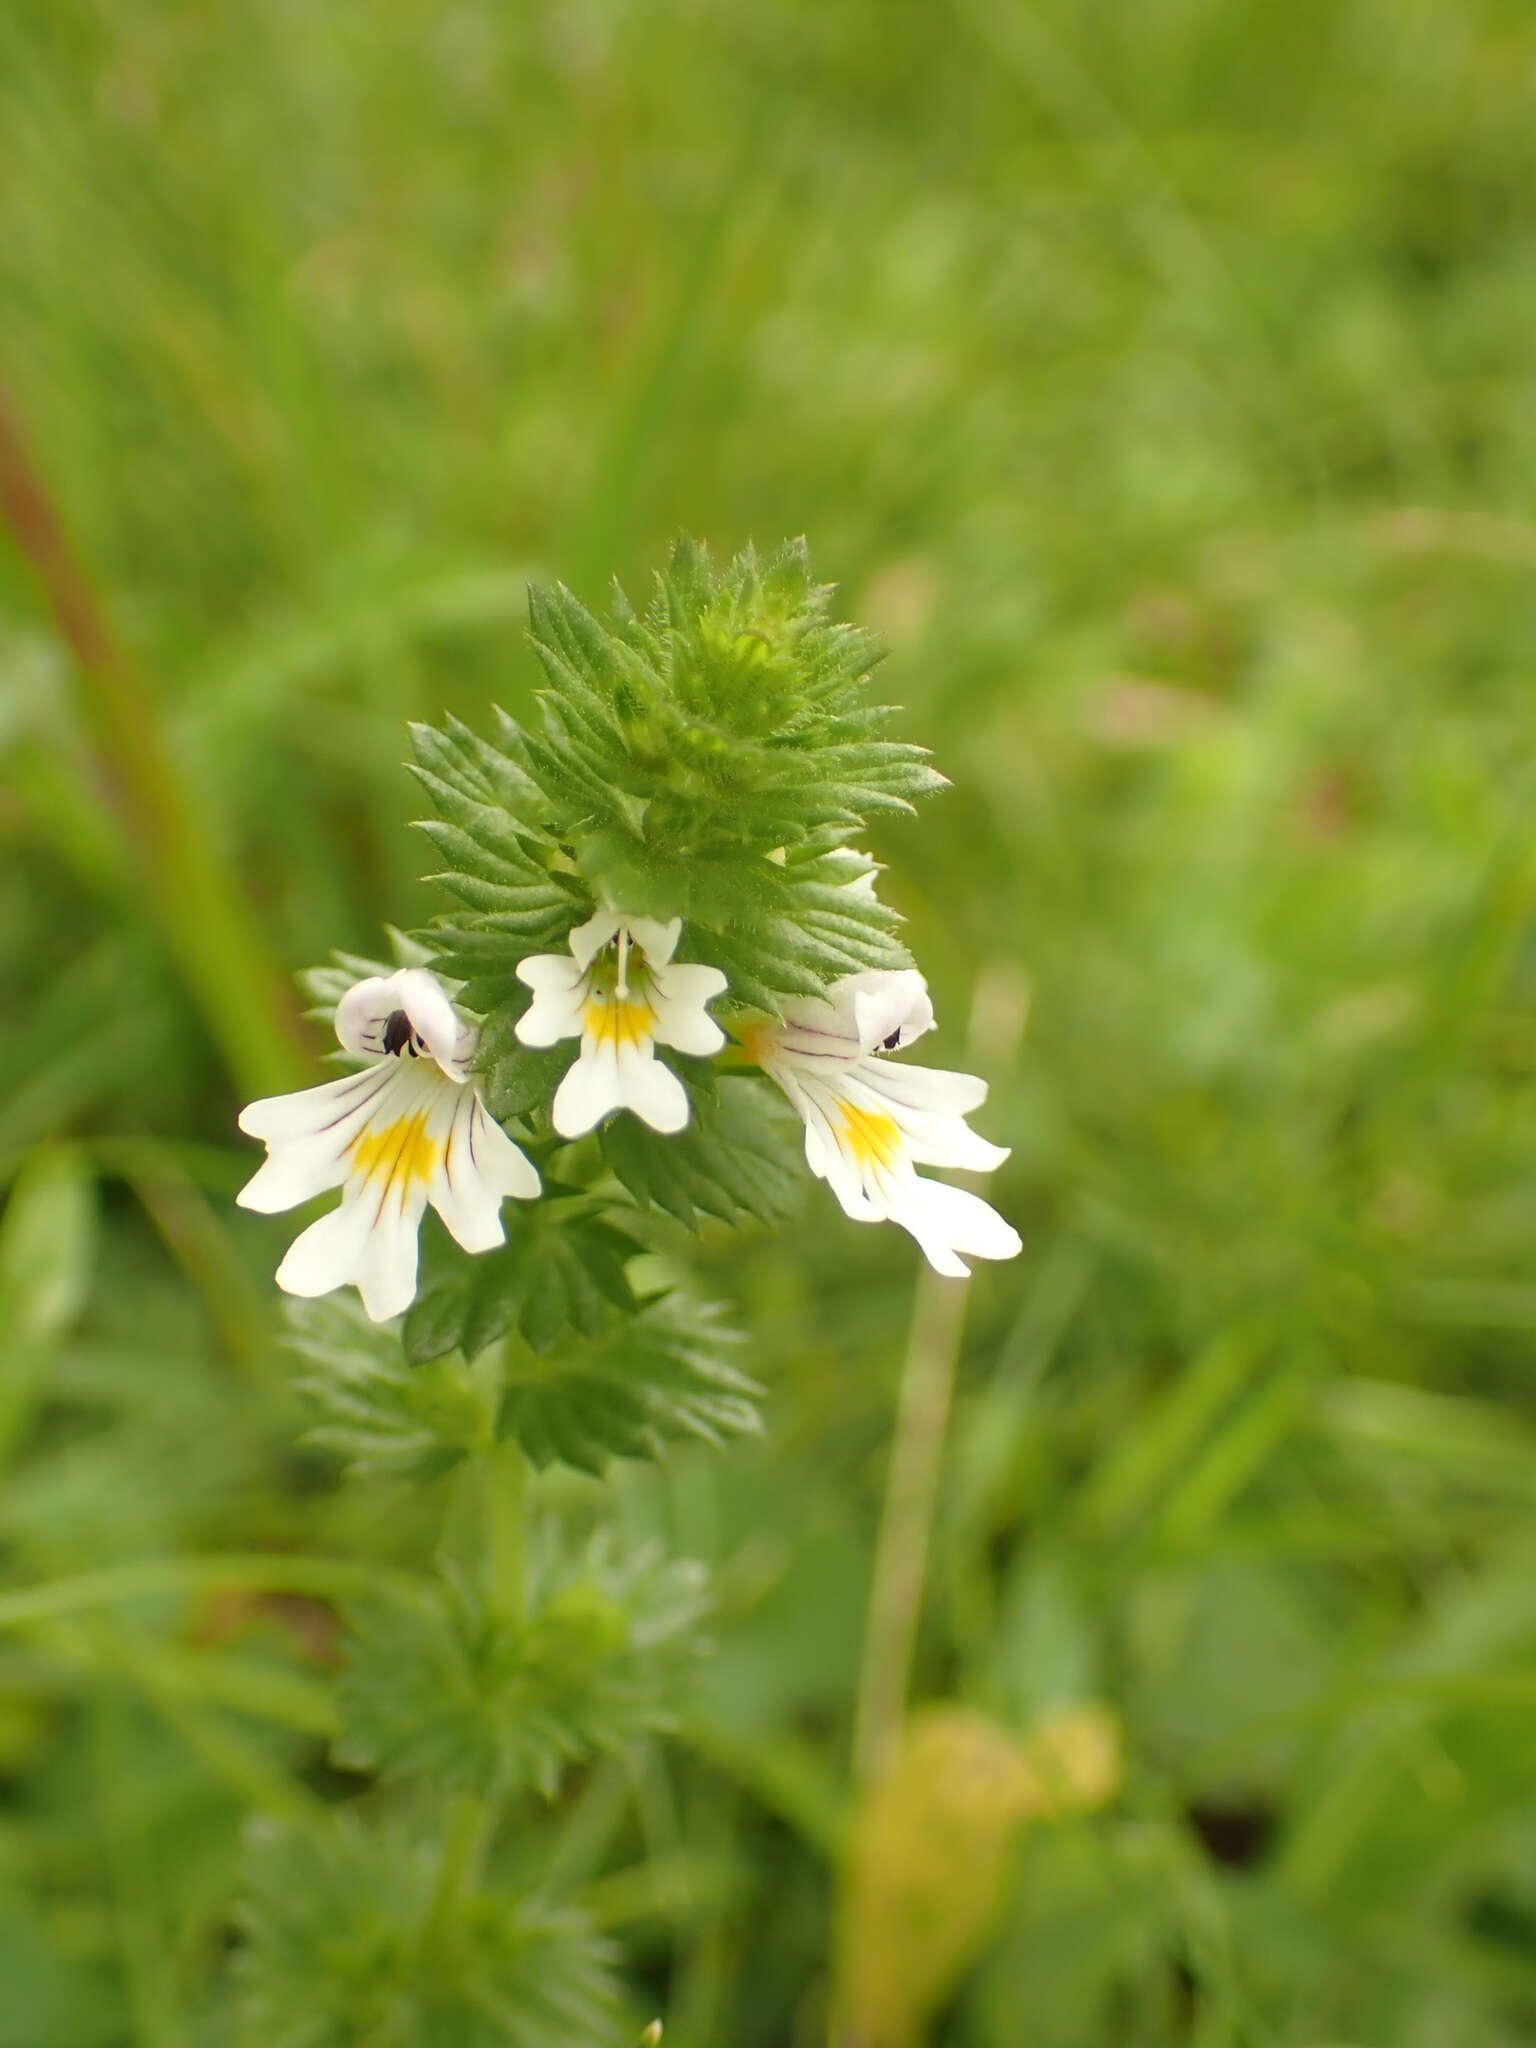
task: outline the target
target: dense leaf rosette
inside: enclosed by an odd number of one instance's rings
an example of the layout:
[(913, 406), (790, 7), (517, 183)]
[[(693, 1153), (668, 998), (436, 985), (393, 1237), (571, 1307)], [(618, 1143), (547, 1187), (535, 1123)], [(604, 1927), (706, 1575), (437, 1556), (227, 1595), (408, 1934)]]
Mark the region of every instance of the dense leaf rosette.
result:
[(778, 1014), (786, 1000), (819, 996), (834, 978), (861, 968), (905, 966), (894, 914), (852, 881), (871, 864), (848, 850), (872, 813), (901, 808), (943, 783), (919, 747), (879, 736), (890, 709), (869, 702), (869, 681), (880, 652), (869, 634), (830, 616), (831, 588), (815, 583), (801, 542), (762, 559), (749, 549), (718, 574), (701, 545), (679, 542), (647, 608), (637, 614), (620, 595), (608, 620), (600, 623), (563, 587), (530, 594), (532, 638), (548, 679), (537, 720), (526, 725), (501, 712), (486, 738), (457, 723), (416, 729), (417, 771), (437, 814), (422, 825), (443, 858), (438, 879), (460, 904), (437, 935), (439, 966), (464, 983), (463, 1002), (485, 1019), (480, 1062), (492, 1109), (503, 1115), (546, 1101), (571, 1055), (519, 1044), (515, 1029), (531, 998), (515, 973), (522, 958), (554, 952), (603, 905), (654, 921), (684, 920), (678, 963), (705, 963), (727, 976), (731, 1001)]
[(361, 2048), (442, 2042), (468, 2048), (622, 2048), (608, 1945), (578, 1912), (530, 1898), (476, 1891), (448, 1918), (432, 1916), (435, 1851), (398, 1830), (366, 1830), (350, 1816), (338, 1814), (301, 1826), (266, 1823), (254, 1830), (247, 1851), (244, 1895), (239, 1912), (238, 1998), (235, 2040), (239, 2048)]
[(672, 1724), (690, 1667), (701, 1651), (703, 1570), (688, 1560), (663, 1560), (649, 1550), (620, 1559), (601, 1538), (575, 1558), (563, 1553), (557, 1531), (547, 1528), (533, 1544), (526, 1609), (515, 1618), (493, 1612), (479, 1596), (456, 1582), (445, 1583), (422, 1608), (380, 1604), (356, 1609), (340, 1700), (344, 1731), (334, 1747), (338, 1763), (404, 1780), (428, 1779), (440, 1792), (494, 1785), (503, 1793), (532, 1787), (551, 1797), (566, 1766)]

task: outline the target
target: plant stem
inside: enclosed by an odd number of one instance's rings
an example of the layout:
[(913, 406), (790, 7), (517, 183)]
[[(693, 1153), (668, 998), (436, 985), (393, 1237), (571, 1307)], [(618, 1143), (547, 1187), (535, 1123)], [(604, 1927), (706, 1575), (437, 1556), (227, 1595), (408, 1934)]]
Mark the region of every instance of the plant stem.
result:
[(518, 1442), (511, 1440), (489, 1447), (480, 1457), (479, 1479), (483, 1520), (484, 1580), (487, 1603), (494, 1616), (505, 1621), (521, 1621), (526, 1606), (527, 1460)]
[[(963, 1332), (968, 1283), (941, 1278), (925, 1265), (918, 1278), (878, 1536), (870, 1604), (856, 1706), (852, 1764), (855, 1781), (862, 1784), (877, 1776), (889, 1759), (904, 1716), (953, 1389)], [(1016, 1049), (1027, 1012), (1027, 991), (1015, 973), (1002, 963), (990, 967), (978, 984), (967, 1039), (968, 1058), (981, 1067), (1007, 1065)]]
[[(527, 1461), (515, 1439), (498, 1444), (489, 1431), (466, 1472), (467, 1492), (450, 1511), (450, 1529), (457, 1522), (456, 1548), (467, 1543), (478, 1548), (478, 1567), (487, 1609), (493, 1624), (518, 1623), (525, 1612), (526, 1596)], [(421, 1929), (422, 1948), (429, 1951), (449, 1937), (461, 1904), (478, 1883), (482, 1862), (494, 1832), (501, 1797), (494, 1781), (480, 1790), (457, 1793), (447, 1805), (437, 1874)], [(464, 1510), (473, 1508), (472, 1520), (464, 1518)]]
[(867, 1782), (881, 1773), (897, 1738), (904, 1713), (955, 1372), (963, 1330), (966, 1282), (943, 1279), (925, 1267), (918, 1280), (878, 1536), (870, 1605), (856, 1707), (852, 1768), (856, 1782)]
[(464, 1900), (474, 1890), (493, 1823), (493, 1811), (489, 1796), (464, 1791), (453, 1796), (446, 1810), (438, 1870), (420, 1930), (423, 1950), (435, 1948), (451, 1930)]
[[(878, 1778), (890, 1764), (902, 1732), (957, 1365), (962, 1344), (968, 1282), (941, 1278), (925, 1265), (917, 1284), (879, 1529), (855, 1713), (852, 1772), (856, 1794)], [(1006, 1065), (1015, 1051), (1027, 1013), (1027, 985), (1006, 963), (995, 963), (979, 980), (967, 1038), (968, 1059), (982, 1068)], [(878, 2048), (851, 2002), (848, 1978), (841, 1965), (835, 1970), (828, 2025), (829, 2048)]]

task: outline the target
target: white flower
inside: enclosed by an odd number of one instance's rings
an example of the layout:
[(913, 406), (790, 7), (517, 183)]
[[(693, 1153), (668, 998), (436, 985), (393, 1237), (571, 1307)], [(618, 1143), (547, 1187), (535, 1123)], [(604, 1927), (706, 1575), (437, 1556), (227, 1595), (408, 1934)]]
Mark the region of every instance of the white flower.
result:
[(833, 985), (827, 1001), (795, 1005), (781, 1024), (761, 1024), (743, 1035), (748, 1053), (784, 1091), (806, 1123), (806, 1162), (832, 1189), (846, 1214), (860, 1222), (892, 1220), (911, 1233), (937, 1272), (963, 1278), (970, 1271), (959, 1255), (1006, 1260), (1022, 1248), (1018, 1234), (990, 1205), (969, 1191), (916, 1174), (917, 1163), (987, 1173), (1009, 1155), (971, 1131), (964, 1120), (986, 1098), (986, 1083), (975, 1077), (888, 1061), (880, 1055), (905, 1047), (933, 1025), (933, 1012), (923, 977), (914, 970), (852, 974)]
[(266, 1142), (268, 1158), (235, 1199), (243, 1206), (266, 1213), (280, 1212), (336, 1187), (343, 1189), (341, 1204), (300, 1233), (277, 1270), (277, 1283), (292, 1295), (319, 1296), (350, 1282), (359, 1288), (367, 1314), (377, 1322), (402, 1312), (415, 1297), (420, 1219), (429, 1201), (464, 1250), (482, 1252), (504, 1241), (499, 1205), (505, 1195), (531, 1199), (541, 1189), (537, 1171), (485, 1109), (466, 1069), (476, 1039), (432, 973), (415, 967), (355, 984), (336, 1007), (335, 1028), (342, 1047), (370, 1062), (361, 1071), (304, 1091), (253, 1102), (238, 1117), (241, 1130)]
[(718, 1052), (725, 1037), (704, 1006), (727, 987), (726, 977), (714, 967), (671, 963), (681, 929), (681, 919), (662, 922), (601, 910), (569, 935), (569, 953), (532, 956), (519, 963), (515, 973), (533, 992), (533, 1001), (516, 1025), (516, 1035), (526, 1045), (542, 1047), (579, 1035), (581, 1050), (556, 1091), (550, 1114), (555, 1130), (570, 1139), (591, 1130), (610, 1110), (627, 1107), (658, 1132), (677, 1132), (688, 1122), (688, 1094), (676, 1074), (654, 1057), (657, 1042), (702, 1057)]

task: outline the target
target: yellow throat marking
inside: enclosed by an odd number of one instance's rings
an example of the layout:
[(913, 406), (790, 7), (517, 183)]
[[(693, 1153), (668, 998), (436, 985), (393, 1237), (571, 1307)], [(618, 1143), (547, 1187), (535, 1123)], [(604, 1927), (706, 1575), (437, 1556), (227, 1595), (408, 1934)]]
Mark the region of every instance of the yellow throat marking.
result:
[(616, 1050), (629, 1046), (639, 1046), (651, 1040), (653, 1019), (649, 1004), (634, 998), (592, 993), (581, 1007), (584, 1032), (600, 1047), (611, 1045)]
[(428, 1182), (436, 1168), (442, 1149), (438, 1142), (426, 1134), (427, 1111), (423, 1108), (377, 1128), (364, 1129), (351, 1147), (351, 1169), (366, 1181), (378, 1177), (387, 1188), (398, 1181), (406, 1189), (413, 1181)]
[(860, 1167), (890, 1168), (900, 1159), (902, 1145), (900, 1129), (894, 1118), (882, 1112), (866, 1110), (840, 1099), (838, 1108), (845, 1144)]
[(773, 1037), (773, 1026), (765, 1021), (751, 1024), (739, 1030), (738, 1040), (748, 1060), (759, 1066), (764, 1065), (764, 1057), (771, 1049)]

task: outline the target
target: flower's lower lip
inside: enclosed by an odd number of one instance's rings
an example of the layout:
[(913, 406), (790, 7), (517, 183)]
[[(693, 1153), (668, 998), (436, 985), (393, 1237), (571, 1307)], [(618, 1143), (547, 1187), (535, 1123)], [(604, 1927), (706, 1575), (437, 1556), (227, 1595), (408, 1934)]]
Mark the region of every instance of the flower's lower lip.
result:
[(370, 1316), (379, 1321), (404, 1311), (415, 1295), (418, 1226), (429, 1203), (465, 1251), (486, 1251), (505, 1240), (499, 1205), (506, 1195), (529, 1199), (540, 1191), (537, 1171), (508, 1136), (490, 1122), (464, 1069), (475, 1035), (443, 995), (444, 1017), (429, 1018), (435, 1043), (454, 1048), (447, 1057), (435, 1051), (413, 1012), (401, 1006), (354, 1018), (340, 1038), (348, 1051), (365, 1053), (369, 1064), (359, 1073), (261, 1105), (252, 1131), (266, 1142), (268, 1158), (236, 1199), (271, 1214), (339, 1189), (341, 1203), (299, 1233), (278, 1269), (279, 1286), (305, 1297), (356, 1284)]

